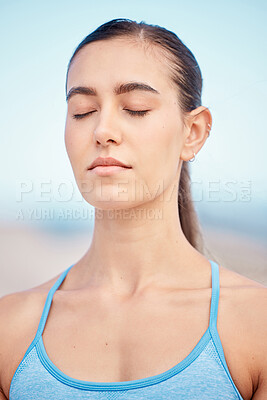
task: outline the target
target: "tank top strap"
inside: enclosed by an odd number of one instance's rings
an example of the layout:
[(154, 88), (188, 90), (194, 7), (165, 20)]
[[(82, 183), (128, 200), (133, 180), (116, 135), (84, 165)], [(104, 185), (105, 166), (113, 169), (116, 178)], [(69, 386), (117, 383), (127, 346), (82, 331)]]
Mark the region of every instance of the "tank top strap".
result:
[(61, 274), (54, 284), (50, 289), (47, 295), (46, 300), (40, 320), (36, 334), (34, 341), (35, 342), (40, 338), (43, 332), (49, 312), (51, 305), (54, 293), (60, 286), (67, 275), (69, 271), (75, 264), (73, 264), (65, 270)]
[(219, 298), (220, 288), (219, 271), (219, 267), (217, 263), (215, 261), (209, 260), (211, 265), (212, 279), (212, 291), (211, 298), (210, 313), (209, 328), (215, 330), (217, 329), (217, 320), (218, 308)]

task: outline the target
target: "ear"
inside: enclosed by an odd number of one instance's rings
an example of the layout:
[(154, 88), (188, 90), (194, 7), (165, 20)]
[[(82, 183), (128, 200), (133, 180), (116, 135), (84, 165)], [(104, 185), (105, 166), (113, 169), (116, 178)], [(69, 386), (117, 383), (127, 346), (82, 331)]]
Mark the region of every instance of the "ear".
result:
[(185, 121), (185, 131), (184, 143), (181, 152), (180, 157), (183, 161), (187, 161), (191, 159), (194, 155), (193, 153), (197, 154), (204, 144), (209, 135), (211, 129), (212, 123), (212, 117), (210, 112), (208, 108), (203, 106), (197, 108), (186, 114)]

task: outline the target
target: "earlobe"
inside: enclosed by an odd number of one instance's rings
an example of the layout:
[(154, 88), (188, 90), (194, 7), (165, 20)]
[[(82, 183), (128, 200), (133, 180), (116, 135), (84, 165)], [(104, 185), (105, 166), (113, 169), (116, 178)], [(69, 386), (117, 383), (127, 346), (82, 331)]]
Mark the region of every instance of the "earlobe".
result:
[(187, 161), (191, 162), (195, 161), (195, 157), (196, 155), (194, 151), (193, 154), (193, 158)]

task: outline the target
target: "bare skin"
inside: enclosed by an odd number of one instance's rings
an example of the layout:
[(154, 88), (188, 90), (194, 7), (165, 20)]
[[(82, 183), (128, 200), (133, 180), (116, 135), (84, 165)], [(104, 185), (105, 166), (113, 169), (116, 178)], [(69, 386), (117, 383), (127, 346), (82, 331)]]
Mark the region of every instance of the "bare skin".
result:
[[(211, 276), (210, 268), (203, 259), (201, 264), (195, 264), (195, 279), (184, 277), (183, 284), (150, 286), (140, 293), (127, 297), (120, 293), (104, 292), (95, 285), (73, 285), (82, 274), (82, 261), (76, 264), (54, 296), (43, 337), (46, 350), (50, 358), (59, 369), (73, 378), (98, 382), (114, 382), (140, 379), (164, 372), (185, 358), (192, 350), (208, 327), (211, 290)], [(264, 399), (267, 387), (259, 379), (264, 366), (264, 352), (266, 329), (263, 325), (267, 301), (266, 288), (255, 282), (228, 270), (220, 266), (220, 297), (218, 313), (218, 330), (222, 343), (227, 364), (233, 380), (244, 400), (255, 399)], [(57, 278), (29, 291), (9, 295), (1, 299), (0, 310), (1, 321), (5, 322), (1, 329), (0, 338), (1, 347), (0, 358), (0, 373), (3, 392), (1, 399), (8, 398), (11, 380), (18, 365), (35, 335), (48, 291)]]
[[(66, 147), (79, 189), (87, 202), (102, 211), (101, 218), (96, 217), (92, 242), (89, 249), (70, 272), (60, 288), (55, 294), (43, 336), (48, 355), (57, 367), (71, 377), (88, 381), (107, 382), (134, 380), (159, 374), (174, 366), (190, 353), (208, 327), (211, 289), (211, 271), (209, 261), (188, 243), (182, 231), (177, 210), (177, 190), (182, 162), (188, 160), (202, 148), (208, 135), (207, 125), (212, 123), (210, 112), (205, 107), (201, 107), (184, 116), (177, 101), (177, 88), (172, 88), (163, 56), (156, 52), (146, 52), (142, 46), (123, 40), (92, 43), (83, 49), (74, 60), (69, 72), (67, 90), (79, 86), (96, 87), (97, 95), (74, 94), (69, 100), (65, 136)], [(265, 338), (267, 329), (266, 315), (267, 303), (266, 287), (220, 267), (220, 281), (221, 289), (218, 316), (218, 330), (232, 378), (244, 399), (263, 400), (267, 393), (267, 347)], [(6, 296), (0, 302), (0, 384), (3, 393), (0, 398), (8, 398), (11, 378), (36, 332), (48, 290), (55, 279), (31, 290)], [(132, 167), (110, 176), (99, 177), (86, 169), (97, 156), (116, 158)], [(157, 90), (159, 94), (137, 90), (119, 95), (114, 94), (113, 89), (119, 84), (133, 81), (146, 83)], [(128, 110), (151, 110), (145, 117), (130, 116)], [(161, 218), (148, 218), (148, 212), (159, 209)], [(125, 218), (124, 211), (133, 211), (139, 218)], [(77, 121), (72, 115), (94, 112)], [(110, 217), (109, 210), (117, 210), (119, 218)], [(144, 194), (143, 185), (148, 189)], [(142, 210), (144, 217), (137, 213)]]

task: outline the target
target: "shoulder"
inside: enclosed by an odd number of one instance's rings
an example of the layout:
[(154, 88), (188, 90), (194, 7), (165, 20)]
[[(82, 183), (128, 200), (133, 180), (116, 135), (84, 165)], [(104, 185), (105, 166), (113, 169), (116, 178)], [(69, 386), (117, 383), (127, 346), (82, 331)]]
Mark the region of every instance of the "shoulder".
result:
[(32, 323), (34, 316), (39, 314), (41, 309), (44, 305), (45, 300), (49, 290), (52, 286), (58, 277), (58, 275), (52, 279), (40, 285), (27, 290), (14, 293), (8, 294), (0, 298), (0, 312), (1, 324), (0, 335), (7, 333), (12, 334), (12, 329), (19, 327), (22, 328), (29, 323)]
[(220, 298), (221, 306), (227, 309), (232, 320), (235, 319), (237, 323), (242, 323), (242, 328), (247, 328), (247, 336), (251, 335), (250, 339), (255, 343), (255, 335), (259, 336), (266, 333), (267, 319), (267, 287), (262, 284), (255, 281), (221, 266), (219, 267), (220, 273)]
[[(222, 266), (219, 266), (220, 282), (220, 296), (225, 303), (228, 303), (229, 306), (232, 305), (240, 314), (245, 320), (251, 318), (253, 314), (257, 313), (258, 318), (262, 317), (262, 318), (266, 317), (266, 313), (263, 308), (266, 307), (267, 295), (267, 287), (258, 282), (226, 268)], [(243, 313), (240, 313), (242, 309)]]
[(17, 367), (22, 359), (27, 349), (34, 338), (38, 327), (39, 322), (48, 292), (58, 277), (58, 276), (42, 284), (31, 289), (6, 295), (0, 298), (0, 387), (7, 396), (9, 385)]
[(267, 393), (267, 291), (267, 287), (253, 280), (220, 266), (220, 296), (218, 314), (223, 312), (223, 320), (226, 326), (221, 326), (221, 330), (225, 333), (225, 344), (230, 343), (235, 344), (235, 348), (243, 356), (251, 378), (254, 393), (263, 390)]

